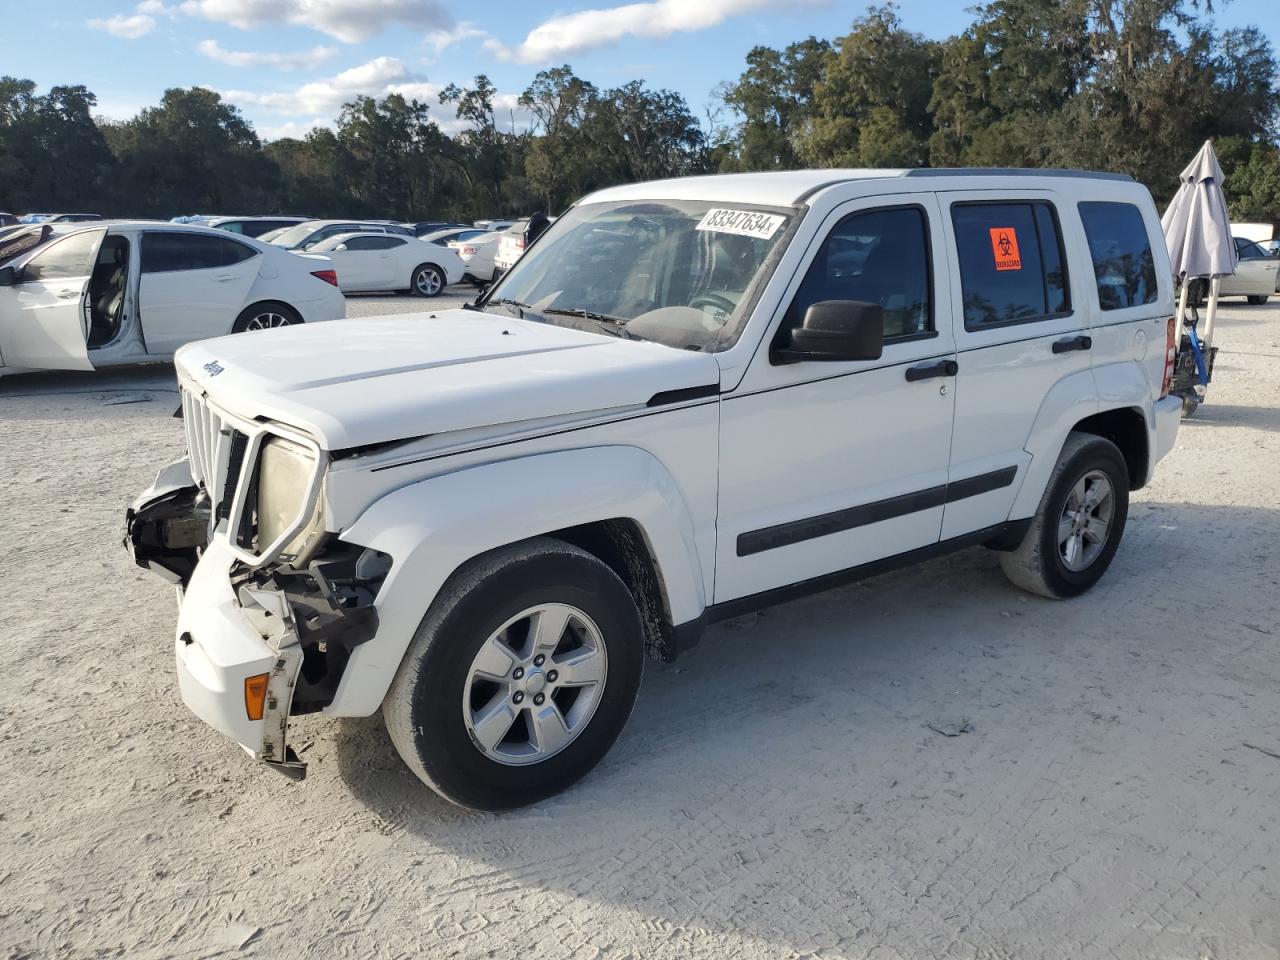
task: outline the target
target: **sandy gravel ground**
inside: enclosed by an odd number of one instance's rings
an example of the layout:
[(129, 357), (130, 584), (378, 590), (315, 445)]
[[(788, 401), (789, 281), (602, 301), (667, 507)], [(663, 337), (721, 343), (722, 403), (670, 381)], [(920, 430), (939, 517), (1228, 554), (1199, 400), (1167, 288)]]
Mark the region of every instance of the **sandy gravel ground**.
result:
[[(342, 721), (307, 716), (295, 725), (311, 774), (299, 785), (259, 768), (181, 707), (171, 673), (172, 591), (131, 566), (118, 544), (123, 507), (160, 464), (182, 453), (170, 368), (81, 376), (19, 377), (0, 382), (0, 574), (9, 608), (0, 621), (0, 946), (4, 957), (694, 958), (1277, 958), (1280, 946), (1280, 305), (1233, 307), (1224, 312), (1217, 384), (1151, 487), (1136, 495), (1124, 544), (1106, 580), (1087, 597), (1061, 604), (1020, 595), (1003, 581), (994, 557), (979, 549), (720, 626), (678, 665), (649, 667), (637, 712), (608, 760), (575, 790), (534, 808), (502, 816), (471, 815), (436, 799), (401, 767), (378, 717)], [(383, 310), (385, 298), (362, 298), (351, 313)]]

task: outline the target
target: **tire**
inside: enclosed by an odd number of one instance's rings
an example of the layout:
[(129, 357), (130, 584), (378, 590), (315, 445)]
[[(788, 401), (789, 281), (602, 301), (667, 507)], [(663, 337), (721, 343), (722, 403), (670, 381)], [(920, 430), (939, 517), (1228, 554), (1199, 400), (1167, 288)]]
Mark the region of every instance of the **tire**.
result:
[[(1128, 468), (1120, 451), (1110, 440), (1091, 434), (1072, 432), (1065, 443), (1030, 528), (1017, 548), (1000, 556), (1001, 568), (1013, 584), (1032, 593), (1053, 599), (1063, 599), (1083, 594), (1102, 577), (1114, 556), (1122, 537), (1127, 516), (1129, 485)], [(1068, 562), (1060, 535), (1065, 524), (1076, 522), (1077, 510), (1068, 511), (1083, 484), (1086, 496), (1095, 496), (1100, 477), (1110, 486), (1110, 494), (1086, 515), (1099, 521), (1109, 498), (1105, 534), (1100, 545), (1086, 531), (1080, 534), (1073, 564)]]
[(1249, 305), (1260, 306), (1265, 305), (1268, 301), (1269, 297), (1266, 295), (1251, 295), (1246, 298)]
[(1187, 396), (1182, 398), (1182, 418), (1190, 418), (1194, 416), (1198, 409), (1200, 402), (1198, 399)]
[[(588, 773), (610, 749), (634, 707), (643, 671), (644, 645), (640, 615), (629, 589), (606, 564), (575, 546), (543, 536), (481, 556), (455, 572), (436, 597), (418, 629), (383, 703), (383, 715), (393, 743), (410, 770), (440, 795), (459, 806), (488, 811), (524, 806), (560, 792)], [(540, 663), (534, 659), (534, 619), (523, 614), (541, 608), (549, 619), (554, 612), (575, 611), (558, 649)], [(600, 677), (598, 685), (570, 686), (563, 676), (554, 684), (551, 667), (558, 663), (566, 675), (575, 656), (580, 665), (590, 660)], [(540, 696), (548, 745), (569, 726), (567, 742), (553, 750), (542, 750), (534, 736), (534, 701)], [(487, 677), (504, 670), (502, 682), (492, 682), (474, 673), (483, 662)], [(555, 718), (575, 716), (577, 725)]]
[(422, 264), (414, 269), (411, 278), (411, 292), (415, 295), (429, 298), (437, 296), (443, 291), (446, 285), (447, 279), (443, 271), (433, 264)]
[(250, 305), (241, 312), (232, 327), (232, 333), (239, 333), (263, 329), (271, 329), (303, 323), (303, 319), (294, 308), (282, 303), (268, 301)]

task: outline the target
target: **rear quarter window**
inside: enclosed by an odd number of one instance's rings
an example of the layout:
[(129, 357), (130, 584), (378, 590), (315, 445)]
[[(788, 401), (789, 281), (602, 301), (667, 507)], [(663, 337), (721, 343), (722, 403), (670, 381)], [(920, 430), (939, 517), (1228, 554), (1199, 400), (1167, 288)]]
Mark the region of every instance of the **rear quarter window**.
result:
[(1045, 201), (997, 202), (956, 203), (952, 207), (952, 221), (955, 232), (963, 298), (965, 330), (972, 331), (1040, 320), (1065, 314), (1070, 308), (1061, 233), (1053, 207)]
[(1153, 303), (1158, 298), (1157, 279), (1150, 239), (1140, 210), (1134, 204), (1119, 202), (1090, 202), (1080, 202), (1078, 207), (1090, 250), (1101, 310), (1108, 311)]

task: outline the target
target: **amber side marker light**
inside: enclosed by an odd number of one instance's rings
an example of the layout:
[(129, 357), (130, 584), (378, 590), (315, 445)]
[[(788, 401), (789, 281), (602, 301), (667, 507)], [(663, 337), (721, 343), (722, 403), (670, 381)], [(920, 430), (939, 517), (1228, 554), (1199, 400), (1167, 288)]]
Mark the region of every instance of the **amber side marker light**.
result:
[(247, 718), (253, 721), (263, 720), (264, 711), (269, 679), (269, 674), (264, 673), (258, 675), (247, 677), (244, 682), (244, 694)]

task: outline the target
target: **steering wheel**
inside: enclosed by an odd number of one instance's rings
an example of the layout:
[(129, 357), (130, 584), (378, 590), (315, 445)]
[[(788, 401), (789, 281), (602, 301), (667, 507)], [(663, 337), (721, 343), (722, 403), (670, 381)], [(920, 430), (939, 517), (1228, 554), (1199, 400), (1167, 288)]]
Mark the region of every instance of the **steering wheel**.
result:
[(689, 305), (691, 309), (699, 309), (704, 306), (709, 306), (719, 310), (727, 315), (732, 313), (736, 308), (736, 304), (727, 298), (716, 294), (705, 293), (693, 298)]

